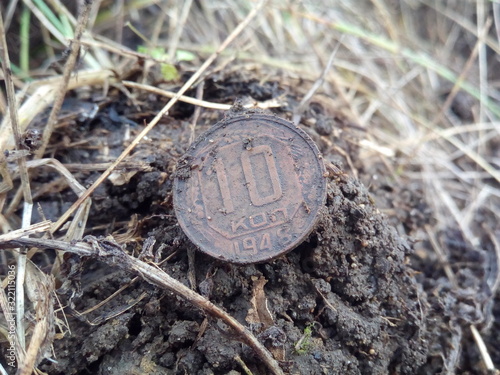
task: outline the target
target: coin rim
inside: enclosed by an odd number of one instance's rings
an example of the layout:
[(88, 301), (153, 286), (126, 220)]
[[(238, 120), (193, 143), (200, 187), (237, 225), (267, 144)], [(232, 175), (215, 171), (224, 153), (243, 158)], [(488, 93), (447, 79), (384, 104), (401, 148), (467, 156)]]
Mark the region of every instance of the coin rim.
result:
[[(321, 180), (324, 192), (318, 201), (318, 207), (315, 214), (316, 218), (311, 221), (311, 224), (307, 231), (303, 232), (292, 246), (264, 259), (249, 260), (239, 261), (228, 257), (223, 254), (214, 254), (210, 251), (207, 251), (200, 242), (190, 236), (187, 226), (180, 207), (182, 205), (179, 201), (179, 184), (185, 180), (192, 178), (191, 174), (188, 178), (181, 178), (175, 175), (173, 186), (173, 204), (176, 217), (178, 222), (184, 233), (193, 244), (202, 252), (214, 258), (234, 264), (244, 265), (268, 262), (273, 260), (288, 253), (302, 244), (315, 228), (321, 216), (321, 211), (325, 204), (327, 196), (327, 180), (324, 176)], [(254, 113), (244, 113), (246, 114), (236, 115), (221, 120), (201, 134), (197, 138), (182, 157), (178, 160), (192, 160), (196, 154), (195, 152), (198, 145), (210, 139), (210, 135), (236, 122), (243, 121), (253, 121), (257, 120), (276, 123), (285, 126), (302, 138), (310, 148), (315, 156), (322, 176), (326, 175), (326, 170), (322, 156), (316, 144), (306, 132), (291, 122), (272, 114)], [(180, 167), (177, 165), (176, 170)]]

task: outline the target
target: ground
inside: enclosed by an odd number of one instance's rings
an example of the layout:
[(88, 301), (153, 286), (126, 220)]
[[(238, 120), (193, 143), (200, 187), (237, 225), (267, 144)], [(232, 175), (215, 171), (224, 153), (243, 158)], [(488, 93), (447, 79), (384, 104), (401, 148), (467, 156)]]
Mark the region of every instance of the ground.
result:
[[(401, 238), (392, 224), (406, 225), (408, 234), (433, 222), (428, 207), (417, 186), (387, 186), (382, 182), (392, 177), (379, 169), (377, 181), (369, 189), (346, 168), (340, 155), (328, 149), (329, 142), (343, 145), (332, 130), (304, 127), (320, 146), (330, 173), (327, 202), (317, 227), (304, 243), (288, 254), (268, 263), (240, 266), (220, 262), (197, 251), (177, 224), (172, 205), (172, 171), (188, 144), (190, 106), (180, 105), (149, 136), (131, 158), (152, 167), (146, 172), (138, 172), (125, 184), (106, 183), (96, 192), (88, 223), (88, 234), (116, 236), (128, 229), (127, 248), (131, 254), (140, 250), (141, 238), (153, 237), (156, 241), (155, 251), (163, 244), (161, 258), (170, 258), (161, 267), (172, 276), (189, 286), (188, 272), (194, 272), (196, 283), (193, 287), (245, 325), (256, 285), (265, 281), (264, 291), (272, 322), (251, 322), (250, 329), (271, 349), (279, 351), (284, 370), (293, 374), (408, 374), (441, 372), (445, 365), (438, 355), (447, 349), (440, 342), (448, 332), (449, 319), (457, 319), (456, 303), (447, 305), (447, 299), (456, 299), (443, 279), (439, 265), (432, 266), (418, 258), (412, 238)], [(53, 343), (56, 362), (43, 361), (40, 368), (50, 374), (120, 373), (235, 374), (243, 371), (237, 357), (255, 374), (267, 373), (253, 353), (217, 321), (176, 295), (158, 289), (139, 279), (131, 281), (134, 276), (94, 261), (72, 255), (79, 271), (71, 273), (71, 284), (59, 292), (72, 331)], [(125, 128), (136, 134), (149, 118), (140, 116), (123, 95), (115, 92), (111, 103), (102, 107), (93, 120), (75, 120), (55, 133), (56, 138), (68, 137), (70, 143), (82, 142), (85, 146), (54, 150), (55, 156), (65, 164), (98, 163), (104, 156), (92, 144), (107, 143), (110, 156), (122, 151)], [(254, 94), (250, 89), (263, 93), (255, 100), (267, 100), (283, 92), (277, 83), (271, 91), (252, 80), (238, 82), (238, 76), (230, 76), (221, 84), (230, 95), (226, 98), (207, 89), (205, 100), (225, 101)], [(70, 203), (63, 193), (57, 203), (49, 196), (41, 205), (47, 219), (55, 220)], [(370, 180), (374, 169), (364, 169), (356, 147), (346, 148), (351, 160), (356, 160), (361, 179)], [(163, 99), (149, 95), (139, 113), (155, 113), (163, 104)], [(199, 134), (224, 114), (205, 111), (196, 130)], [(108, 303), (84, 315), (77, 314), (94, 307), (125, 285), (129, 285)], [(356, 139), (358, 130), (347, 126), (342, 129), (342, 139)], [(97, 173), (80, 172), (80, 178), (90, 183)], [(388, 217), (380, 211), (391, 208), (404, 216)], [(474, 283), (474, 270), (468, 267), (464, 278)], [(321, 108), (317, 103), (308, 118), (319, 117)], [(289, 119), (292, 108), (274, 112)], [(464, 305), (472, 315), (480, 313), (471, 305)], [(193, 270), (189, 268), (189, 252), (194, 254)], [(441, 290), (431, 297), (427, 294), (438, 286)], [(294, 103), (293, 92), (288, 92), (289, 102)], [(387, 195), (397, 198), (388, 203)], [(471, 303), (478, 296), (468, 296)], [(473, 261), (480, 264), (481, 256)]]
[[(343, 42), (352, 48), (346, 59), (338, 61), (339, 76), (327, 78), (328, 89), (319, 89), (304, 107), (300, 103), (321, 74), (321, 69), (296, 70), (298, 64), (280, 66), (279, 43), (262, 42), (271, 59), (249, 63), (244, 44), (237, 58), (225, 56), (185, 95), (215, 104), (274, 104), (263, 110), (292, 121), (300, 112), (300, 127), (315, 141), (321, 153), (328, 173), (328, 194), (317, 225), (307, 239), (294, 250), (272, 261), (242, 266), (220, 261), (201, 253), (181, 230), (174, 213), (172, 190), (180, 160), (195, 136), (229, 115), (227, 110), (208, 108), (179, 101), (156, 125), (117, 169), (94, 193), (83, 235), (116, 241), (129, 254), (157, 266), (237, 319), (268, 349), (286, 374), (494, 374), (485, 367), (485, 351), (496, 365), (500, 363), (500, 312), (498, 294), (497, 200), (492, 199), (499, 186), (490, 170), (473, 188), (491, 195), (474, 203), (474, 218), (465, 223), (442, 219), (452, 214), (442, 208), (450, 206), (444, 195), (434, 197), (429, 191), (428, 165), (440, 164), (440, 138), (429, 152), (427, 141), (412, 143), (394, 132), (392, 119), (402, 120), (394, 128), (411, 128), (406, 117), (399, 116), (415, 107), (437, 122), (447, 115), (455, 121), (449, 129), (460, 133), (474, 117), (470, 96), (462, 91), (442, 110), (451, 88), (430, 94), (411, 80), (403, 102), (393, 89), (423, 66), (433, 72), (426, 63), (405, 73), (403, 63), (388, 67), (387, 83), (395, 70), (397, 80), (386, 85), (360, 44)], [(45, 342), (45, 359), (39, 358), (38, 369), (48, 374), (187, 374), (262, 375), (270, 373), (264, 362), (225, 323), (175, 293), (150, 284), (140, 273), (129, 272), (105, 260), (48, 250), (30, 252), (30, 259), (54, 282), (51, 342)], [(128, 66), (116, 66), (106, 81), (69, 90), (44, 157), (58, 159), (85, 188), (89, 187), (170, 100), (158, 94), (122, 85), (122, 81), (144, 82), (176, 93), (199, 66), (197, 59), (178, 62), (173, 68), (179, 76), (166, 78), (163, 65), (141, 56)], [(31, 184), (38, 208), (33, 215), (32, 223), (48, 219), (55, 223), (77, 198), (59, 173), (44, 166), (31, 169)], [(454, 186), (450, 177), (439, 180), (457, 203), (459, 215), (469, 212), (464, 201), (471, 200), (466, 172), (482, 173), (473, 162), (481, 152), (494, 169), (497, 164), (498, 139), (484, 136), (476, 154), (458, 146), (453, 157)], [(35, 153), (51, 108), (37, 115), (23, 134), (24, 149)], [(332, 28), (378, 46), (384, 43), (334, 22)], [(7, 216), (11, 223), (21, 224), (22, 203)], [(155, 3), (141, 13), (145, 20), (156, 20)], [(30, 328), (39, 320), (28, 303), (26, 319)], [(137, 33), (129, 37), (126, 30), (123, 43), (137, 50)], [(257, 50), (269, 29), (251, 34)], [(4, 201), (13, 203), (20, 183), (16, 180)], [(421, 26), (422, 37), (432, 38), (432, 26)], [(210, 12), (198, 3), (191, 17)], [(185, 29), (201, 36), (195, 19)], [(293, 45), (287, 45), (287, 62), (295, 60)], [(373, 105), (375, 115), (366, 123), (360, 122)], [(305, 44), (324, 36), (322, 28), (313, 39), (311, 29)], [(418, 60), (404, 49), (405, 65)], [(457, 55), (463, 58), (473, 49), (468, 44)], [(365, 74), (351, 67), (353, 61), (369, 71)], [(448, 127), (421, 135), (427, 140)], [(0, 254), (6, 263), (15, 263), (14, 256)], [(283, 17), (298, 17), (291, 6)], [(318, 54), (323, 69), (329, 56)], [(481, 349), (476, 333), (486, 342), (486, 349)], [(391, 13), (373, 13), (387, 21)], [(9, 374), (16, 372), (0, 360)], [(6, 350), (6, 342), (0, 341), (2, 355)], [(430, 163), (425, 152), (436, 154)], [(417, 115), (407, 117), (420, 124)], [(428, 103), (438, 104), (433, 113)], [(325, 25), (319, 17), (314, 25)], [(381, 65), (388, 64), (381, 53)], [(396, 36), (389, 26), (388, 35)]]

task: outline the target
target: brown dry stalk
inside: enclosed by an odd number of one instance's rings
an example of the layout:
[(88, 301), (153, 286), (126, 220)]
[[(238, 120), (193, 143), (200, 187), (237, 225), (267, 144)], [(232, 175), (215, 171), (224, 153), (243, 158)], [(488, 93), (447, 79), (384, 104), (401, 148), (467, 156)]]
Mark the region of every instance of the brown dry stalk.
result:
[(160, 269), (155, 265), (151, 265), (129, 255), (115, 242), (107, 239), (100, 240), (92, 236), (87, 236), (84, 240), (68, 242), (55, 240), (29, 238), (25, 237), (7, 241), (0, 240), (0, 248), (9, 248), (21, 246), (31, 246), (56, 249), (82, 256), (91, 256), (109, 264), (138, 275), (148, 282), (161, 288), (167, 289), (184, 298), (191, 303), (215, 317), (220, 319), (234, 330), (238, 338), (253, 349), (256, 354), (266, 365), (272, 374), (285, 375), (278, 363), (269, 352), (256, 338), (252, 333), (234, 318), (204, 297), (189, 288)]
[(53, 233), (64, 224), (69, 217), (95, 190), (130, 153), (137, 145), (161, 119), (179, 99), (200, 77), (215, 60), (227, 47), (248, 25), (264, 6), (267, 0), (262, 0), (233, 31), (225, 40), (221, 45), (204, 63), (181, 88), (177, 93), (151, 121), (137, 136), (115, 161), (111, 165), (87, 190), (58, 220), (52, 227), (51, 232)]
[[(11, 310), (8, 303), (8, 298), (3, 286), (3, 282), (0, 281), (0, 311), (2, 311), (6, 322), (10, 325), (16, 319), (14, 314)], [(22, 347), (17, 335), (14, 335), (13, 340), (15, 348), (15, 353), (16, 359), (19, 363), (24, 360), (25, 356), (24, 350)]]
[(70, 78), (80, 54), (80, 49), (81, 47), (79, 41), (81, 38), (85, 29), (93, 2), (89, 1), (84, 3), (83, 9), (79, 18), (77, 26), (75, 30), (75, 36), (74, 41), (72, 41), (70, 45), (71, 49), (64, 68), (63, 78), (58, 88), (54, 104), (51, 111), (50, 115), (43, 133), (42, 142), (42, 146), (37, 150), (36, 154), (37, 158), (42, 157), (48, 144), (51, 135), (57, 123), (59, 113), (61, 108), (67, 91)]
[[(219, 110), (229, 110), (231, 107), (231, 105), (211, 102), (205, 101), (200, 98), (194, 98), (187, 96), (183, 95), (179, 97), (179, 101), (195, 105), (199, 108), (200, 107)], [(176, 93), (169, 91), (164, 90), (150, 85), (138, 83), (130, 81), (123, 81), (121, 82), (124, 86), (128, 87), (142, 90), (167, 97), (172, 98), (176, 96)]]
[[(63, 79), (62, 75), (53, 77), (41, 79), (26, 85), (26, 90), (27, 98), (20, 106), (18, 110), (19, 124), (20, 132), (24, 132), (35, 117), (51, 104), (55, 98), (57, 88)], [(68, 84), (68, 90), (72, 90), (81, 87), (85, 87), (99, 85), (106, 85), (115, 81), (114, 72), (107, 70), (100, 70), (96, 71), (80, 71), (77, 76), (72, 76)], [(0, 125), (0, 150), (9, 150), (15, 147), (12, 138), (12, 127), (9, 118), (5, 117)]]
[(28, 287), (26, 291), (29, 299), (34, 307), (35, 317), (35, 322), (30, 341), (23, 361), (19, 363), (17, 375), (28, 375), (33, 373), (35, 367), (44, 356), (50, 351), (50, 347), (54, 339), (54, 281), (52, 277), (46, 275), (42, 272), (32, 263), (29, 260), (27, 264), (26, 281)]
[[(197, 108), (201, 107), (219, 110), (229, 110), (232, 106), (232, 104), (225, 104), (205, 101), (197, 94), (196, 98), (183, 95), (179, 96), (179, 101), (195, 105)], [(153, 86), (124, 80), (120, 83), (127, 87), (139, 89), (170, 98), (176, 97), (176, 93), (158, 88)], [(276, 98), (273, 98), (262, 102), (257, 101), (243, 105), (244, 108), (252, 108), (256, 107), (261, 109), (276, 108), (280, 107), (284, 104)]]
[(50, 229), (50, 221), (46, 220), (32, 225), (26, 228), (11, 231), (0, 236), (0, 242), (10, 241), (20, 237), (27, 236), (32, 234), (45, 232)]

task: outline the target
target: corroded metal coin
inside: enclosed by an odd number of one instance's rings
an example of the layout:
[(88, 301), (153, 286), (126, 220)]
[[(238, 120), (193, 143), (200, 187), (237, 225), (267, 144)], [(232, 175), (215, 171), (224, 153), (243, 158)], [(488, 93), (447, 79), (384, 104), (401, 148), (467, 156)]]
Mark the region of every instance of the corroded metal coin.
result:
[(174, 205), (177, 218), (186, 235), (205, 253), (222, 260), (243, 264), (260, 262), (272, 259), (298, 246), (310, 233), (316, 224), (319, 212), (325, 203), (327, 186), (323, 161), (315, 144), (304, 131), (284, 119), (260, 113), (246, 113), (220, 121), (200, 136), (178, 163), (174, 185)]

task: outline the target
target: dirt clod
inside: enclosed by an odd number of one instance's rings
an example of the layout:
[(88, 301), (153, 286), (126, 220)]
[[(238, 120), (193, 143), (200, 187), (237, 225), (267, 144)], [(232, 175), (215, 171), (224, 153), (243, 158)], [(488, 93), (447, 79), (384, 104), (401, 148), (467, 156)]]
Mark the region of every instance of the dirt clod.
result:
[[(107, 182), (96, 191), (88, 225), (96, 235), (110, 233), (124, 243), (129, 253), (140, 254), (142, 239), (148, 238), (147, 260), (167, 260), (159, 266), (178, 281), (191, 286), (251, 330), (276, 358), (285, 372), (291, 374), (403, 374), (430, 373), (444, 364), (438, 359), (445, 348), (437, 338), (445, 334), (449, 342), (458, 343), (463, 335), (462, 325), (482, 323), (486, 315), (481, 309), (487, 299), (487, 292), (473, 294), (481, 287), (478, 275), (483, 269), (484, 255), (475, 249), (466, 249), (467, 261), (476, 265), (463, 270), (456, 269), (456, 280), (461, 289), (457, 292), (435, 267), (419, 263), (411, 243), (402, 238), (391, 225), (401, 219), (408, 233), (429, 224), (428, 208), (418, 187), (407, 186), (395, 201), (401, 209), (389, 221), (374, 202), (388, 203), (396, 191), (383, 183), (372, 186), (373, 197), (363, 183), (344, 170), (338, 160), (345, 156), (326, 153), (323, 157), (328, 167), (327, 198), (316, 227), (303, 243), (287, 254), (272, 261), (242, 266), (222, 262), (195, 250), (192, 260), (188, 256), (195, 248), (179, 227), (172, 204), (173, 179), (189, 179), (196, 167), (191, 159), (181, 158), (182, 147), (164, 149), (164, 145), (185, 144), (186, 133), (181, 120), (172, 119), (168, 126), (160, 125), (151, 145), (157, 148), (156, 152), (144, 148), (135, 156), (149, 166), (147, 170), (137, 171), (122, 184)], [(255, 375), (267, 374), (267, 369), (249, 348), (225, 325), (172, 293), (158, 290), (139, 278), (108, 302), (83, 316), (78, 313), (94, 307), (131, 281), (133, 276), (92, 261), (72, 256), (67, 259), (68, 269), (64, 268), (61, 301), (65, 306), (72, 334), (54, 342), (57, 362), (43, 361), (40, 368), (49, 374), (121, 373), (132, 371), (163, 374), (218, 374), (241, 373), (243, 364)], [(316, 130), (308, 128), (312, 138), (320, 140), (331, 131), (322, 125)], [(409, 258), (423, 271), (419, 275), (408, 266)], [(350, 147), (350, 160), (356, 160), (358, 148)], [(457, 241), (457, 258), (463, 259), (463, 249)]]

